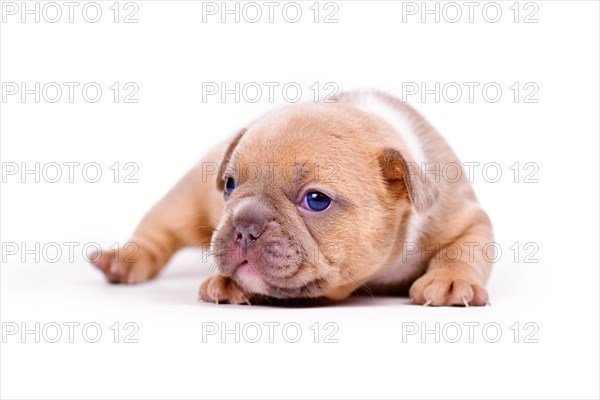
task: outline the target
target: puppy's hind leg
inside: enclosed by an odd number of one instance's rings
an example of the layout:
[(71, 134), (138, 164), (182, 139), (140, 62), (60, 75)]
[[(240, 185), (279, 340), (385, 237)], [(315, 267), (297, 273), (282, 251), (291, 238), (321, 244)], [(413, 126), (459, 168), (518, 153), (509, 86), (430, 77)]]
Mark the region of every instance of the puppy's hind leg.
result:
[(221, 210), (222, 195), (218, 197), (214, 176), (207, 179), (203, 174), (202, 161), (178, 182), (173, 189), (146, 214), (127, 243), (123, 244), (118, 250), (104, 250), (89, 257), (94, 265), (100, 269), (110, 283), (138, 283), (154, 278), (162, 269), (176, 251), (187, 246), (201, 246), (209, 243)]

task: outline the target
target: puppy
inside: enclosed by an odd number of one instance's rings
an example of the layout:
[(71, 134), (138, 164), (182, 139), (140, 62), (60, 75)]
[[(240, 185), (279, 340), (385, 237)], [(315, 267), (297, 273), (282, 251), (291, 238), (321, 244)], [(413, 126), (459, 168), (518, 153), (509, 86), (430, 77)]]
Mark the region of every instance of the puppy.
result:
[(488, 304), (488, 295), (484, 287), (492, 265), (482, 248), (493, 240), (490, 220), (479, 204), (458, 159), (445, 141), (423, 117), (401, 101), (383, 93), (354, 92), (340, 94), (334, 103), (293, 105), (266, 115), (241, 130), (233, 139), (213, 150), (146, 214), (126, 246), (118, 251), (103, 251), (91, 258), (110, 282), (134, 284), (154, 278), (176, 251), (186, 246), (210, 247), (218, 270), (200, 286), (200, 299), (210, 302), (251, 303), (262, 299), (319, 298), (342, 300), (359, 289), (381, 294), (409, 294), (411, 303), (436, 306), (480, 306)]

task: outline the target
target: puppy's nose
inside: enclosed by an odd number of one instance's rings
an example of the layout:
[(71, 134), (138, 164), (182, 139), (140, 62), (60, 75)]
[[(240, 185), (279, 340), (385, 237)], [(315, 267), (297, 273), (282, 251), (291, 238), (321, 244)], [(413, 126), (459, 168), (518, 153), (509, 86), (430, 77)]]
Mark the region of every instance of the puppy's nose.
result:
[(259, 203), (253, 203), (246, 206), (237, 212), (234, 221), (234, 227), (236, 236), (236, 240), (241, 247), (248, 247), (254, 244), (264, 231), (268, 223), (268, 211), (265, 206)]
[(244, 246), (249, 246), (258, 239), (264, 230), (264, 228), (259, 226), (255, 224), (250, 224), (248, 225), (236, 225), (235, 228), (236, 234), (236, 238), (239, 243)]

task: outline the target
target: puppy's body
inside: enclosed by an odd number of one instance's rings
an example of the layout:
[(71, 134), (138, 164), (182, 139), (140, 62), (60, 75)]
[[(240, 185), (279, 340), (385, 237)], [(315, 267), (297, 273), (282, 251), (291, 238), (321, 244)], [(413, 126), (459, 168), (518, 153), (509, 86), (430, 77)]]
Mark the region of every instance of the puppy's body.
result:
[[(206, 245), (211, 241), (219, 273), (203, 283), (199, 294), (205, 301), (250, 302), (258, 296), (283, 298), (316, 297), (343, 299), (363, 285), (378, 293), (403, 294), (409, 287), (412, 302), (419, 304), (444, 305), (482, 305), (487, 303), (487, 293), (483, 288), (492, 266), (481, 249), (493, 240), (490, 221), (478, 204), (459, 161), (442, 137), (415, 111), (400, 101), (380, 93), (346, 93), (339, 96), (338, 103), (296, 105), (268, 114), (241, 131), (235, 138), (214, 150), (180, 181), (143, 219), (130, 241), (137, 244), (135, 256), (118, 258), (115, 253), (103, 253), (95, 263), (112, 282), (135, 283), (155, 277), (176, 250), (189, 245)], [(325, 210), (316, 212), (306, 207), (306, 196), (324, 195), (332, 201)], [(219, 165), (219, 176), (207, 177), (207, 165)]]

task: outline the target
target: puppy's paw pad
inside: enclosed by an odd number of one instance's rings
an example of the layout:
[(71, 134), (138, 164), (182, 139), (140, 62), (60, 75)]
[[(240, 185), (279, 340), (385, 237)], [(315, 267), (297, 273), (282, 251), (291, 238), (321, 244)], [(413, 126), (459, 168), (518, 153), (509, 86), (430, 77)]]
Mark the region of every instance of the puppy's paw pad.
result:
[(410, 299), (413, 304), (419, 304), (427, 306), (484, 306), (489, 304), (487, 291), (474, 279), (464, 275), (457, 275), (443, 271), (434, 271), (426, 274), (417, 280), (410, 289)]
[(199, 300), (202, 300), (206, 302), (223, 303), (236, 304), (246, 304), (250, 305), (250, 295), (242, 290), (231, 278), (218, 275), (208, 277), (201, 285), (199, 291)]

